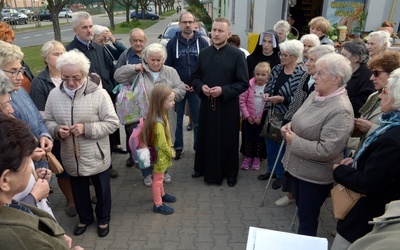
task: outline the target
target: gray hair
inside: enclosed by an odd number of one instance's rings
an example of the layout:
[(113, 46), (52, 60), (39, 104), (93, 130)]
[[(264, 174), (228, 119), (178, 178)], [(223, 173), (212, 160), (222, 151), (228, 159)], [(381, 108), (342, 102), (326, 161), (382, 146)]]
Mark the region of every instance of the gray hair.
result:
[(329, 45), (319, 45), (310, 49), (307, 53), (308, 53), (309, 56), (311, 53), (314, 54), (319, 58), (327, 54), (335, 52), (335, 50), (333, 46)]
[(91, 16), (88, 12), (82, 11), (77, 12), (73, 13), (72, 18), (73, 28), (76, 28), (80, 26), (80, 20), (83, 19), (90, 19), (91, 21)]
[(20, 48), (16, 45), (8, 43), (5, 42), (0, 40), (0, 67), (2, 67), (7, 63), (16, 61), (20, 61), (22, 60), (24, 55)]
[(61, 47), (65, 53), (65, 50), (66, 52), (64, 45), (60, 42), (56, 40), (52, 40), (47, 42), (42, 46), (41, 50), (41, 54), (44, 59), (48, 58), (47, 57), (55, 47)]
[(389, 79), (388, 78), (388, 83), (386, 86), (386, 88), (388, 92), (387, 94), (390, 99), (393, 100), (393, 104), (392, 106), (394, 109), (399, 111), (400, 109), (400, 68), (398, 68), (391, 73)]
[(147, 40), (147, 36), (143, 30), (144, 29), (138, 28), (133, 28), (129, 33), (129, 41), (130, 41), (132, 33), (138, 31), (139, 31), (143, 32), (146, 42)]
[(0, 97), (2, 97), (11, 92), (14, 88), (13, 84), (9, 78), (5, 74), (1, 69), (0, 72)]
[(94, 36), (99, 35), (106, 31), (109, 31), (108, 27), (107, 27), (100, 25), (93, 25), (93, 30)]
[(382, 48), (387, 49), (391, 46), (390, 39), (390, 34), (386, 31), (378, 30), (380, 31), (375, 31), (370, 33), (368, 36), (369, 37), (368, 39), (372, 37), (376, 37), (378, 42), (382, 47)]
[(311, 41), (313, 43), (313, 47), (320, 45), (320, 41), (318, 36), (314, 34), (306, 34), (301, 37), (300, 41), (304, 43), (304, 41)]
[(352, 73), (352, 69), (350, 61), (348, 59), (341, 55), (336, 53), (330, 53), (325, 55), (318, 59), (317, 63), (316, 61), (316, 66), (323, 62), (327, 63), (327, 68), (330, 73), (334, 76), (339, 76), (343, 79), (340, 85), (339, 83), (339, 87), (343, 86), (350, 80)]
[(285, 20), (280, 20), (274, 25), (273, 29), (276, 33), (278, 29), (282, 29), (286, 35), (286, 36), (290, 33), (291, 27), (291, 25)]
[(156, 52), (162, 52), (163, 58), (162, 57), (162, 62), (165, 63), (167, 57), (167, 53), (166, 48), (162, 45), (158, 43), (152, 43), (145, 48), (142, 53), (142, 59), (143, 57), (146, 61), (147, 60), (148, 56), (153, 53)]
[(82, 74), (85, 76), (87, 76), (89, 72), (90, 66), (90, 62), (88, 58), (81, 52), (76, 49), (73, 49), (73, 50), (63, 53), (57, 60), (56, 64), (56, 68), (61, 71), (64, 66), (70, 65), (74, 65), (80, 69)]
[(343, 44), (342, 45), (342, 50), (343, 48), (345, 49), (353, 56), (359, 56), (358, 63), (367, 63), (369, 59), (369, 54), (367, 49), (365, 43), (360, 40), (358, 40), (354, 39), (350, 41)]
[(288, 40), (279, 44), (280, 51), (288, 52), (290, 55), (299, 57), (302, 55), (304, 48), (304, 47), (303, 43), (297, 40)]

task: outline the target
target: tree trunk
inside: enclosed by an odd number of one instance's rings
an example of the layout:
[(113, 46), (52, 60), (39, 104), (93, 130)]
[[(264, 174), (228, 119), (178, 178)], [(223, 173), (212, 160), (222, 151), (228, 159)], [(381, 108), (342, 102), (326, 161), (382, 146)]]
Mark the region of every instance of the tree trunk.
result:
[(54, 35), (54, 39), (61, 42), (62, 41), (60, 27), (58, 16), (58, 12), (57, 14), (53, 12), (52, 14), (51, 12), (52, 18), (53, 27)]
[(129, 23), (130, 19), (129, 20), (130, 16), (129, 10), (130, 6), (129, 5), (125, 5), (125, 8), (126, 12), (125, 10), (126, 14), (125, 12), (126, 16), (126, 23)]

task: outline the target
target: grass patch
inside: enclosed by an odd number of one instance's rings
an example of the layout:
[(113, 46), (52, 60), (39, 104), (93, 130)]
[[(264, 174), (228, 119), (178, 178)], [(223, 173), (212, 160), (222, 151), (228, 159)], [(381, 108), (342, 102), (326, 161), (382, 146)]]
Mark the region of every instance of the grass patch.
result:
[(123, 22), (115, 26), (115, 30), (111, 32), (113, 32), (115, 34), (129, 34), (130, 30), (134, 28), (138, 28), (145, 29), (157, 23), (157, 21), (145, 20), (135, 21), (137, 20), (131, 20), (129, 23)]
[(45, 68), (45, 64), (40, 52), (42, 45), (38, 45), (36, 46), (25, 47), (21, 48), (21, 49), (24, 54), (24, 61), (29, 67), (32, 73), (36, 76)]
[(176, 13), (176, 10), (173, 10), (166, 12), (161, 15), (162, 16), (167, 17), (172, 15)]

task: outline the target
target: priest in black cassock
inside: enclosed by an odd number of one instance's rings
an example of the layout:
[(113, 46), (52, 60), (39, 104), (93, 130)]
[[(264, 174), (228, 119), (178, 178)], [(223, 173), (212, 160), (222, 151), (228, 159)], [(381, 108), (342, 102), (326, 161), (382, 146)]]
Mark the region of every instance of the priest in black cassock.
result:
[(227, 40), (231, 34), (230, 29), (230, 22), (224, 17), (216, 18), (212, 26), (211, 37), (213, 45), (201, 50), (192, 75), (192, 86), (201, 99), (199, 118), (198, 135), (193, 178), (197, 178), (204, 175), (204, 181), (208, 183), (217, 184), (221, 184), (226, 176), (228, 185), (232, 187), (236, 185), (239, 166), (239, 128), (240, 120), (239, 95), (247, 90), (249, 81), (246, 60), (241, 51), (227, 43)]

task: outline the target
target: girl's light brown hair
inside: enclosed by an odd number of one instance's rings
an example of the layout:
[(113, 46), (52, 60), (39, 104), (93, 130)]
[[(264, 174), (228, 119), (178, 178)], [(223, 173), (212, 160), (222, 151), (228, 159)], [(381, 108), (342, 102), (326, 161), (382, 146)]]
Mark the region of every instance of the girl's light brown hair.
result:
[(148, 147), (154, 147), (155, 141), (155, 137), (154, 130), (155, 124), (160, 117), (164, 124), (164, 130), (166, 135), (167, 141), (171, 140), (170, 130), (168, 122), (168, 111), (164, 107), (164, 103), (172, 92), (172, 89), (167, 86), (159, 84), (155, 86), (151, 92), (149, 103), (149, 109), (142, 129), (139, 137), (142, 142), (146, 141)]

